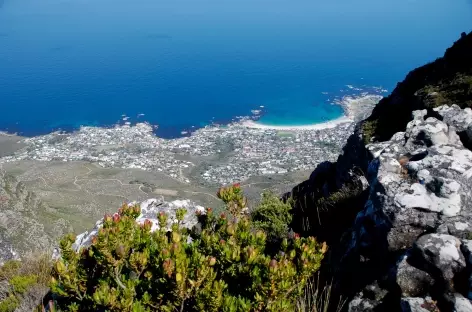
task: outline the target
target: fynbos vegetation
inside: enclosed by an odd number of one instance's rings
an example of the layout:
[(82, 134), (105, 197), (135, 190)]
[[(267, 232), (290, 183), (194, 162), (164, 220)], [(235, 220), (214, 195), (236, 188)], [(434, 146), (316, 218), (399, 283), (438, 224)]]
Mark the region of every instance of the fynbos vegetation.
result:
[(47, 284), (50, 277), (51, 267), (50, 257), (34, 255), (26, 258), (22, 261), (12, 260), (6, 262), (0, 269), (0, 312), (27, 311), (33, 311), (41, 301), (43, 297), (47, 292)]
[[(105, 217), (103, 226), (93, 240), (92, 245), (77, 252), (73, 249), (74, 235), (66, 236), (61, 242), (62, 259), (55, 263), (51, 287), (59, 308), (66, 311), (270, 311), (295, 311), (298, 297), (303, 294), (308, 280), (318, 270), (327, 248), (325, 244), (319, 244), (313, 237), (301, 238), (297, 235), (292, 238), (282, 238), (279, 251), (268, 247), (267, 233), (248, 216), (241, 213), (246, 202), (238, 184), (219, 190), (219, 195), (226, 203), (231, 213), (216, 216), (210, 208), (198, 216), (201, 230), (190, 231), (180, 226), (186, 211), (179, 210), (171, 232), (167, 231), (168, 218), (164, 213), (158, 216), (160, 229), (151, 233), (151, 221), (140, 225), (134, 221), (141, 211), (137, 206), (123, 206), (117, 214)], [(270, 207), (280, 208), (273, 202)]]
[(289, 227), (292, 221), (292, 216), (291, 212), (292, 208), (292, 201), (290, 198), (285, 202), (281, 201), (275, 194), (267, 192), (262, 195), (261, 203), (252, 211), (251, 216), (255, 227), (260, 229), (267, 233), (269, 241), (273, 242), (277, 242), (284, 238), (288, 237)]

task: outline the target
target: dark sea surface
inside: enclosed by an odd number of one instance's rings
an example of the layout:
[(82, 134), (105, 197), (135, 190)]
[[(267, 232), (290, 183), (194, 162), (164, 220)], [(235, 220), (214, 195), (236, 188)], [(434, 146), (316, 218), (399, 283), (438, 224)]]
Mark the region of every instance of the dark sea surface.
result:
[(213, 122), (224, 123), (262, 108), (262, 123), (278, 125), (299, 125), (316, 123), (336, 118), (342, 114), (342, 107), (331, 104), (336, 97), (364, 92), (379, 92), (376, 86), (392, 90), (397, 82), (402, 80), (408, 71), (440, 56), (465, 31), (472, 31), (472, 0), (402, 0), (398, 1), (348, 0), (233, 0), (132, 0), (0, 0), (0, 129), (30, 136), (47, 133), (59, 129), (71, 131), (83, 125), (110, 126), (121, 120), (123, 115), (129, 116), (131, 122), (146, 121), (159, 126), (157, 134), (164, 137), (178, 137), (182, 130), (194, 129)]

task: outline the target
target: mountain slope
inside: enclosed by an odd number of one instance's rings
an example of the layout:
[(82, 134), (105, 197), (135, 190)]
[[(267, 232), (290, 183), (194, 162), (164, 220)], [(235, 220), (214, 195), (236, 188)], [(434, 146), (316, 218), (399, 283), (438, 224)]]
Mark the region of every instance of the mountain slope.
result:
[[(464, 34), (441, 58), (409, 73), (403, 82), (399, 83), (393, 92), (376, 106), (371, 116), (357, 125), (355, 132), (348, 140), (336, 162), (323, 162), (313, 172), (308, 180), (296, 186), (285, 197), (294, 199), (294, 217), (292, 225), (295, 231), (308, 235), (315, 235), (328, 243), (331, 249), (322, 269), (324, 280), (334, 280), (336, 293), (349, 300), (349, 311), (426, 311), (419, 308), (429, 306), (433, 310), (450, 311), (463, 304), (472, 309), (467, 281), (472, 271), (472, 262), (466, 260), (472, 249), (472, 188), (472, 154), (469, 143), (472, 139), (472, 33)], [(447, 250), (454, 252), (454, 258), (443, 257)], [(428, 296), (437, 301), (437, 305)]]
[(472, 33), (462, 33), (461, 37), (453, 46), (446, 50), (444, 56), (430, 63), (411, 71), (407, 76), (394, 90), (389, 96), (381, 100), (372, 112), (371, 116), (364, 121), (362, 125), (363, 132), (366, 142), (388, 140), (395, 133), (402, 130), (411, 119), (411, 111), (422, 109), (430, 109), (445, 104), (458, 104), (461, 108), (472, 107)]
[(41, 223), (38, 219), (37, 213), (40, 211), (46, 211), (47, 207), (38, 197), (35, 193), (28, 190), (23, 182), (18, 181), (15, 177), (0, 170), (0, 262), (17, 256), (17, 253), (24, 253), (50, 249), (56, 239), (65, 232), (60, 231), (55, 235), (51, 235), (56, 231), (63, 227), (66, 231), (70, 229), (64, 220), (52, 222), (46, 225)]

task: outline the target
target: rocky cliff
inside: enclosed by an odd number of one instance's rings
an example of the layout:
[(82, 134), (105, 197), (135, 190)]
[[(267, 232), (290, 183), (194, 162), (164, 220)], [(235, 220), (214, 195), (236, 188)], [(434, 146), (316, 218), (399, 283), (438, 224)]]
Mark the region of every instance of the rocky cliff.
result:
[(426, 109), (430, 112), (435, 107), (445, 104), (457, 104), (464, 108), (472, 106), (472, 58), (470, 57), (472, 49), (472, 34), (462, 33), (461, 37), (453, 46), (446, 50), (444, 56), (426, 65), (411, 71), (406, 77), (404, 81), (400, 82), (392, 93), (381, 101), (373, 111), (370, 117), (362, 123), (364, 138), (368, 141), (372, 140), (386, 141), (395, 133), (403, 130), (411, 119), (412, 110)]
[(470, 148), (472, 132), (472, 33), (463, 35), (441, 58), (411, 72), (388, 97), (382, 100), (367, 119), (359, 123), (355, 132), (349, 139), (336, 163), (321, 163), (309, 179), (297, 186), (287, 196), (295, 199), (293, 228), (297, 231), (316, 235), (331, 246), (330, 256), (326, 258), (323, 274), (326, 279), (333, 279), (338, 293), (348, 300), (347, 309), (354, 311), (472, 311), (472, 260), (471, 256), (472, 238), (472, 155)]

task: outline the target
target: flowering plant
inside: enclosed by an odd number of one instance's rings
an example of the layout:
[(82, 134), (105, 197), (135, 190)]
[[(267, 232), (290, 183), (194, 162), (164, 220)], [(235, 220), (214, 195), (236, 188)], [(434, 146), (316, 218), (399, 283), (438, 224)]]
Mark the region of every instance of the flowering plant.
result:
[[(140, 225), (135, 220), (139, 213), (139, 206), (129, 207), (124, 205), (117, 214), (105, 217), (103, 225), (89, 247), (84, 248), (77, 253), (72, 248), (75, 238), (72, 234), (67, 236), (60, 243), (62, 258), (55, 263), (51, 283), (51, 290), (57, 300), (58, 307), (66, 311), (239, 311), (294, 311), (297, 297), (301, 295), (308, 279), (317, 271), (326, 251), (326, 244), (320, 244), (312, 237), (283, 239), (279, 251), (267, 248), (266, 233), (255, 228), (248, 216), (232, 217), (225, 214), (216, 216), (210, 208), (197, 216), (201, 225), (201, 231), (190, 231), (180, 226), (186, 210), (177, 210), (177, 220), (170, 231), (166, 231), (167, 215), (163, 213), (158, 215), (160, 229), (152, 233), (150, 221)], [(239, 191), (233, 186), (232, 191), (222, 191), (222, 197), (230, 201), (241, 199)]]

